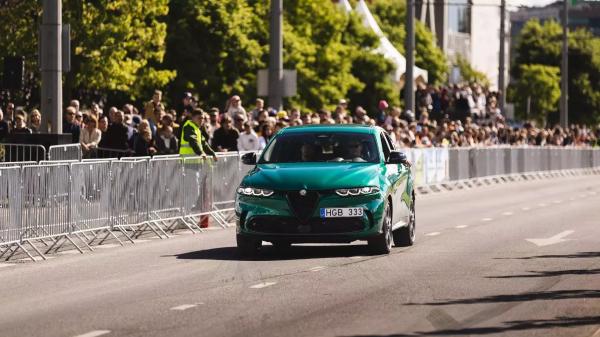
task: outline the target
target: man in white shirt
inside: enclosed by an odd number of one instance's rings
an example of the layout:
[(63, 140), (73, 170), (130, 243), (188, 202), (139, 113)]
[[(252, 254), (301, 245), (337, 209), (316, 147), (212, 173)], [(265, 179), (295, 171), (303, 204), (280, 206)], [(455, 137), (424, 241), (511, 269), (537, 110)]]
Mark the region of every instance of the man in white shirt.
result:
[(256, 151), (260, 149), (258, 137), (250, 125), (249, 122), (245, 122), (243, 125), (244, 130), (241, 132), (237, 141), (238, 143), (238, 151)]

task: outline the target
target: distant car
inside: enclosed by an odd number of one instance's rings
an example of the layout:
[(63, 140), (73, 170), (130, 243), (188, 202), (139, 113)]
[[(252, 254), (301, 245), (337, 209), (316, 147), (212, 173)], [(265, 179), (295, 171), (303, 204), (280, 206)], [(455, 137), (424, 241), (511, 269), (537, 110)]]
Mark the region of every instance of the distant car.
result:
[(295, 243), (344, 243), (365, 239), (374, 252), (385, 254), (390, 253), (393, 243), (397, 246), (411, 246), (415, 240), (415, 200), (410, 165), (403, 153), (395, 149), (390, 137), (384, 130), (378, 127), (355, 125), (316, 125), (284, 128), (272, 139), (258, 159), (255, 153), (248, 153), (241, 157), (245, 164), (256, 165), (243, 179), (237, 191), (235, 206), (237, 218), (237, 245), (241, 255), (254, 255), (260, 250), (262, 241), (270, 242), (277, 248), (286, 248)]

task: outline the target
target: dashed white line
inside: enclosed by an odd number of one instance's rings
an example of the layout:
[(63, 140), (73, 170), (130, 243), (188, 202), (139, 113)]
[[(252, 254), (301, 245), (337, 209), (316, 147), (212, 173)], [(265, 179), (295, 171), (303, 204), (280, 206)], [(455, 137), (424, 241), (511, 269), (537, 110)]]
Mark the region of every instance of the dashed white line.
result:
[(455, 227), (455, 228), (460, 229), (466, 228), (469, 226), (467, 225), (458, 225), (456, 226)]
[(570, 197), (569, 199), (570, 201), (574, 201), (577, 199), (574, 197)]
[(259, 289), (271, 286), (277, 284), (277, 282), (265, 282), (250, 286), (249, 288), (254, 289)]
[(492, 221), (494, 219), (492, 218), (482, 218), (481, 221), (488, 222), (488, 221)]
[(442, 234), (439, 232), (429, 232), (431, 233), (427, 233), (424, 235), (429, 236), (436, 236)]
[(554, 204), (558, 204), (562, 203), (562, 200), (554, 200), (553, 202)]
[(95, 330), (93, 331), (87, 332), (87, 333), (75, 336), (73, 337), (96, 337), (104, 335), (110, 333), (110, 330)]
[(507, 212), (504, 212), (501, 214), (505, 216), (509, 216), (513, 215), (513, 212), (509, 211), (505, 211)]
[(526, 211), (528, 211), (532, 208), (528, 207), (522, 207), (521, 210)]
[(548, 205), (545, 203), (539, 203), (538, 206), (541, 207), (545, 207)]
[(0, 263), (0, 268), (11, 267), (11, 266), (15, 266), (15, 264), (7, 263)]
[(185, 304), (170, 308), (170, 310), (177, 311), (182, 311), (196, 307), (201, 304), (204, 304), (202, 303), (198, 303), (194, 304)]
[(364, 257), (362, 256), (351, 256), (348, 258), (353, 259), (361, 259)]
[(326, 267), (324, 266), (315, 266), (317, 267), (310, 268), (309, 271), (314, 272), (320, 271), (326, 269)]

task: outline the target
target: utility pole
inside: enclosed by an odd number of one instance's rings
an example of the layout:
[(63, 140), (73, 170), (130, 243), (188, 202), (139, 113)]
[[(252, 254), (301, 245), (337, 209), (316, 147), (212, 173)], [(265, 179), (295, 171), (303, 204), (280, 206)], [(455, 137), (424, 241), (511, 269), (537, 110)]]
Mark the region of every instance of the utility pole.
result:
[(562, 50), (561, 79), (561, 88), (560, 111), (560, 123), (561, 127), (566, 128), (568, 127), (568, 0), (563, 0), (562, 25), (563, 23)]
[(41, 94), (42, 132), (46, 132), (49, 120), (51, 123), (51, 132), (55, 134), (62, 133), (62, 0), (43, 0), (43, 10), (40, 40), (37, 42), (41, 44), (41, 73), (42, 77)]
[(506, 55), (505, 49), (506, 41), (506, 29), (505, 25), (506, 19), (506, 0), (501, 0), (501, 5), (500, 9), (501, 13), (500, 18), (501, 21), (500, 26), (500, 37), (499, 60), (499, 75), (498, 84), (500, 96), (499, 108), (503, 115), (504, 113), (506, 99), (506, 95), (505, 93), (506, 89), (505, 76), (505, 59)]
[(282, 31), (283, 19), (283, 0), (271, 0), (270, 43), (270, 54), (268, 83), (269, 89), (269, 100), (268, 104), (272, 107), (278, 110), (282, 109), (283, 79), (283, 57), (282, 53), (283, 43)]
[(405, 105), (405, 110), (409, 110), (416, 114), (414, 100), (414, 60), (415, 38), (414, 28), (415, 0), (407, 0), (406, 19), (406, 58), (405, 81), (405, 91), (404, 95)]

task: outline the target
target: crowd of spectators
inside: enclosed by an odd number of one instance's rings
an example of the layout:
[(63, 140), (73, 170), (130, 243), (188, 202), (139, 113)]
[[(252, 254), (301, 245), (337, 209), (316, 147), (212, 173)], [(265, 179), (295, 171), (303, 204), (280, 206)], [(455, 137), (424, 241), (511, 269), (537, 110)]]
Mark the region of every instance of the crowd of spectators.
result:
[[(415, 94), (417, 108), (414, 112), (391, 106), (384, 100), (380, 100), (376, 107), (355, 106), (350, 110), (348, 101), (340, 99), (333, 110), (303, 111), (297, 108), (279, 111), (266, 107), (263, 100), (258, 98), (250, 108), (245, 108), (241, 98), (237, 95), (232, 96), (223, 107), (211, 107), (204, 112), (200, 129), (215, 152), (261, 150), (276, 132), (287, 126), (315, 124), (363, 124), (380, 126), (387, 130), (399, 147), (469, 147), (501, 145), (574, 146), (594, 146), (599, 144), (600, 130), (581, 125), (572, 125), (568, 128), (537, 126), (529, 121), (518, 125), (509, 123), (497, 106), (498, 94), (487, 90), (479, 84), (439, 87), (420, 85)], [(79, 100), (72, 100), (66, 109), (63, 119), (63, 132), (72, 134), (72, 143), (80, 143), (84, 154), (88, 156), (95, 151), (108, 149), (125, 152), (140, 156), (160, 154), (176, 154), (181, 137), (181, 128), (194, 110), (199, 108), (192, 94), (185, 92), (180, 102), (168, 110), (163, 101), (161, 91), (156, 90), (140, 111), (133, 104), (126, 104), (121, 108), (109, 107), (105, 110), (94, 102), (86, 109), (81, 109)], [(0, 109), (0, 141), (11, 133), (37, 133), (41, 131), (41, 113), (35, 108), (27, 114), (23, 109), (15, 109), (14, 104), (10, 103), (5, 106), (4, 114)]]

